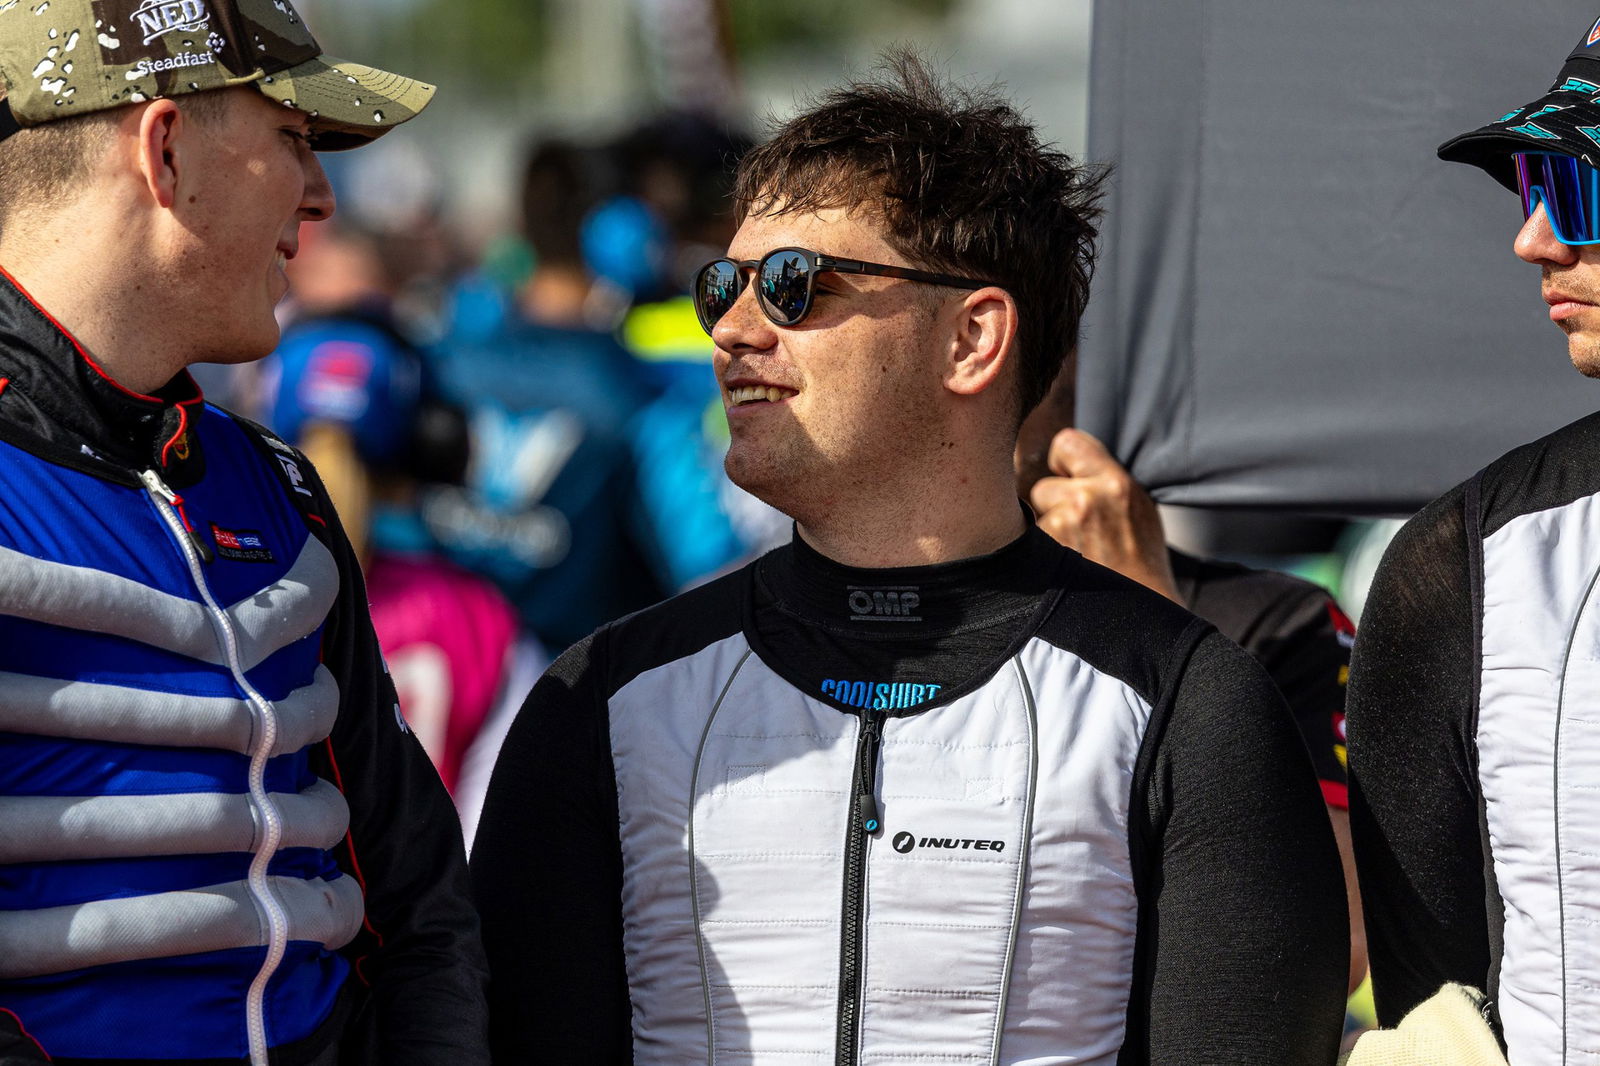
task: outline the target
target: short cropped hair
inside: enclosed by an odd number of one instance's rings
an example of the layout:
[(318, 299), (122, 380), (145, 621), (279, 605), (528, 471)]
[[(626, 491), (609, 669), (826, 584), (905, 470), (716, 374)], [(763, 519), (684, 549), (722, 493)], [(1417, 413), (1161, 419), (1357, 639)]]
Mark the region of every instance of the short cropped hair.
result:
[[(0, 222), (20, 211), (45, 207), (62, 199), (72, 188), (89, 176), (97, 148), (102, 147), (121, 117), (121, 108), (94, 111), (23, 129), (0, 141)], [(206, 91), (176, 98), (185, 115), (201, 122), (212, 122), (221, 116), (226, 100), (219, 91)], [(0, 82), (0, 101), (6, 97), (4, 85)]]
[(995, 88), (956, 87), (934, 73), (913, 51), (898, 49), (886, 52), (876, 75), (826, 91), (806, 110), (777, 127), (771, 138), (742, 157), (735, 177), (735, 197), (744, 214), (808, 212), (827, 208), (866, 209), (880, 215), (888, 243), (917, 267), (994, 281), (1012, 295), (1019, 309), (1017, 421), (1042, 400), (1076, 341), (1092, 275), (1104, 169), (1082, 164), (1038, 138), (1036, 130)]

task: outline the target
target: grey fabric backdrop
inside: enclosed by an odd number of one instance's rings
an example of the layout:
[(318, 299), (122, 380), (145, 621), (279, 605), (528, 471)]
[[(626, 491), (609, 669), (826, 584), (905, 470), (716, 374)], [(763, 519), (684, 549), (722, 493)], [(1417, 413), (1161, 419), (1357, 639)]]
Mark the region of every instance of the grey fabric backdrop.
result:
[(1543, 95), (1571, 47), (1600, 12), (1600, 0), (1341, 0), (1096, 0), (1088, 156), (1117, 165), (1079, 363), (1078, 424), (1106, 440), (1162, 503), (1374, 513), (1408, 513), (1506, 450), (1600, 407), (1600, 383), (1578, 377), (1539, 296), (1539, 270), (1514, 258), (1510, 246), (1521, 217), (1516, 199), (1479, 170), (1435, 159), (1439, 142)]

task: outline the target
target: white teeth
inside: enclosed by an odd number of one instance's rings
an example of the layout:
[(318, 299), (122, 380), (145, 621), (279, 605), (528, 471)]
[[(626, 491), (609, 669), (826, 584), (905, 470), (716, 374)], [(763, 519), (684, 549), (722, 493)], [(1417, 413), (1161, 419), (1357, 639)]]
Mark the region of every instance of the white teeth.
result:
[(770, 402), (775, 403), (795, 393), (791, 391), (772, 386), (742, 386), (728, 391), (731, 406), (737, 406), (753, 402)]
[(280, 251), (275, 254), (275, 262), (277, 267), (281, 269), (285, 267), (287, 259), (285, 254)]

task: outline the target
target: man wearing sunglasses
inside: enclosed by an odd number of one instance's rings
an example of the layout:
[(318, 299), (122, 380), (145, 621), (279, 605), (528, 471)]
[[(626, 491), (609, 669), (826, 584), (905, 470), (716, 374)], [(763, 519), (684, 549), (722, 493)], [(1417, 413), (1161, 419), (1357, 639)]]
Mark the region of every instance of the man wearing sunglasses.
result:
[[(1448, 981), (1487, 992), (1488, 1011), (1513, 1062), (1575, 1062), (1600, 1048), (1600, 690), (1600, 618), (1595, 597), (1600, 556), (1600, 416), (1590, 416), (1499, 459), (1414, 517), (1391, 546), (1369, 595), (1355, 652), (1348, 700), (1352, 827), (1367, 920), (1370, 955), (1379, 1019), (1390, 1026)], [(1513, 244), (1517, 256), (1541, 269), (1541, 292), (1579, 373), (1600, 376), (1600, 87), (1600, 19), (1586, 26), (1547, 95), (1439, 148), (1441, 158), (1478, 166), (1520, 197), (1525, 221)]]
[(474, 879), (492, 963), (491, 1039), (504, 1062), (810, 1062), (1329, 1063), (1342, 1019), (1346, 944), (1338, 860), (1308, 760), (1269, 679), (1243, 652), (1173, 603), (1061, 547), (1033, 526), (1015, 496), (1012, 454), (1021, 416), (1042, 397), (1074, 341), (1091, 265), (1099, 174), (1048, 148), (1003, 98), (949, 88), (904, 54), (881, 77), (832, 91), (741, 161), (736, 185), (745, 218), (726, 255), (701, 271), (695, 293), (728, 412), (732, 480), (795, 518), (794, 540), (735, 574), (603, 629), (562, 657), (536, 688), (502, 751), (474, 852)]

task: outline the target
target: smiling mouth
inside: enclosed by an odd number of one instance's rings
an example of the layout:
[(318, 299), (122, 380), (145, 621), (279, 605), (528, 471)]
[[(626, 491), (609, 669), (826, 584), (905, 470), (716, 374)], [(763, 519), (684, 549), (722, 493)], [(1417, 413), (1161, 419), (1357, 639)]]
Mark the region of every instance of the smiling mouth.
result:
[(742, 386), (729, 390), (729, 400), (730, 406), (736, 407), (754, 403), (766, 402), (775, 403), (797, 394), (794, 390), (783, 389), (775, 386)]

